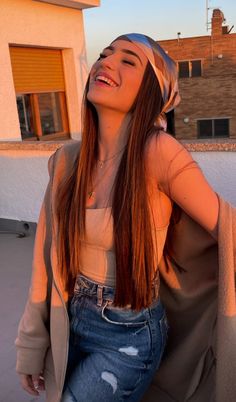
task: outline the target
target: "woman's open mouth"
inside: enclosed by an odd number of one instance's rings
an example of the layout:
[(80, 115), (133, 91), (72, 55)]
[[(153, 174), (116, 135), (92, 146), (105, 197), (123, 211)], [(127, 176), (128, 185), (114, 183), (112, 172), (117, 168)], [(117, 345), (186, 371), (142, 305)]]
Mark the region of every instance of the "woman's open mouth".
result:
[(106, 85), (112, 87), (116, 87), (118, 86), (112, 79), (107, 77), (108, 76), (102, 75), (97, 75), (95, 78), (95, 82), (98, 82)]

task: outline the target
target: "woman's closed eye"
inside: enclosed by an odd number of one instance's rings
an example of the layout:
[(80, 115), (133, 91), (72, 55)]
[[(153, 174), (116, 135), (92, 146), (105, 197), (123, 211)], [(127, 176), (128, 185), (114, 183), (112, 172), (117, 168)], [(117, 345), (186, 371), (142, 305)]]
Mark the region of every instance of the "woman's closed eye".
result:
[[(121, 60), (123, 64), (127, 64), (133, 66), (135, 66), (136, 65), (134, 61), (129, 59), (123, 59)], [(104, 53), (100, 53), (98, 59), (98, 61), (105, 58), (109, 56), (109, 55)]]
[(134, 61), (129, 60), (125, 59), (124, 59), (121, 61), (125, 64), (132, 65), (130, 66), (135, 66), (136, 65)]

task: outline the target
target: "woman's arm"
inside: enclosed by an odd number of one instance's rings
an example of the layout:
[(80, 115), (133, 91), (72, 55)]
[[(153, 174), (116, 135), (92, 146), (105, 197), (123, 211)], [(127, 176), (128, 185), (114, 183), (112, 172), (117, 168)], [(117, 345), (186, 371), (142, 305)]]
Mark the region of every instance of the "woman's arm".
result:
[(219, 206), (218, 197), (207, 181), (198, 165), (193, 159), (190, 153), (177, 141), (171, 136), (163, 132), (152, 142), (151, 149), (151, 154), (153, 159), (155, 153), (156, 167), (155, 173), (157, 180), (163, 191), (191, 217), (210, 233), (216, 240), (218, 233), (218, 220)]

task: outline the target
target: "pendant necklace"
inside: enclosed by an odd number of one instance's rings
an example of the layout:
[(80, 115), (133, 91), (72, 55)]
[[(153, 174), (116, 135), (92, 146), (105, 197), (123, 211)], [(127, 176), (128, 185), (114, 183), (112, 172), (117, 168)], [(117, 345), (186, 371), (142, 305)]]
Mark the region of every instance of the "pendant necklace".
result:
[[(95, 188), (103, 181), (105, 173), (107, 173), (113, 164), (112, 162), (111, 164), (109, 164), (106, 170), (104, 170), (103, 174), (100, 180), (96, 181), (98, 182), (94, 184), (96, 185), (93, 185), (91, 190), (88, 193), (88, 198), (89, 200), (94, 197), (95, 193)], [(123, 151), (125, 147), (124, 147), (116, 153), (110, 157), (104, 160), (102, 160), (98, 159), (98, 165), (101, 170), (107, 162), (113, 160), (114, 163), (114, 159)]]
[(100, 168), (104, 168), (103, 167), (106, 163), (107, 162), (115, 158), (123, 151), (125, 147), (124, 147), (116, 153), (110, 157), (106, 159), (103, 160), (99, 159), (98, 158), (98, 163)]
[[(103, 172), (103, 174), (101, 178), (93, 185), (92, 184), (92, 188), (88, 193), (88, 198), (89, 200), (94, 197), (95, 193), (95, 191), (94, 191), (97, 186), (103, 181), (105, 175), (110, 169), (112, 165), (111, 163)], [(99, 162), (99, 167), (101, 168), (104, 166), (100, 166), (100, 163)]]

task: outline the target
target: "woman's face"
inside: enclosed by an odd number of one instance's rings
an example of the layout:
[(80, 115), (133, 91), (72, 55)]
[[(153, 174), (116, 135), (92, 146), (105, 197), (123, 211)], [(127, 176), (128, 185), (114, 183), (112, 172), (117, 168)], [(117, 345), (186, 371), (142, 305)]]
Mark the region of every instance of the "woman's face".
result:
[(87, 95), (87, 99), (94, 105), (98, 112), (103, 110), (104, 108), (124, 114), (128, 113), (132, 106), (139, 90), (147, 63), (147, 59), (143, 52), (140, 49), (130, 42), (123, 40), (117, 40), (102, 51), (99, 58), (92, 67), (90, 74), (89, 89)]

